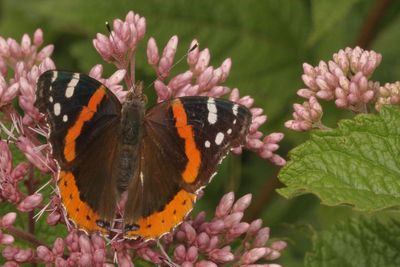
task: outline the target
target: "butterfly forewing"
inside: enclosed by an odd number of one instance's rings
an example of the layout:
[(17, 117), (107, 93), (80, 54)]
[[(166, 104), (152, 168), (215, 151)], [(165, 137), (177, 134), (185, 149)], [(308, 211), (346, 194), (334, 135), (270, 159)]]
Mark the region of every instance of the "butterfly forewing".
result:
[(53, 155), (58, 161), (61, 167), (70, 165), (81, 152), (85, 151), (87, 145), (100, 134), (103, 128), (108, 126), (113, 120), (118, 120), (120, 115), (121, 105), (114, 95), (98, 81), (86, 75), (82, 74), (63, 71), (48, 71), (41, 75), (38, 81), (38, 88), (36, 105), (42, 113), (46, 114), (50, 129), (50, 140), (53, 150)]
[(125, 212), (125, 224), (137, 226), (135, 230), (126, 232), (128, 237), (141, 236), (147, 239), (156, 238), (177, 225), (192, 208), (198, 190), (207, 184), (216, 170), (219, 163), (231, 148), (243, 144), (251, 121), (251, 113), (244, 107), (229, 101), (206, 97), (182, 97), (174, 100), (164, 102), (149, 110), (145, 117), (144, 128), (144, 136), (140, 152), (142, 161), (139, 176), (135, 178), (129, 188), (129, 194)]
[(112, 178), (112, 166), (115, 155), (115, 151), (121, 106), (118, 100), (106, 87), (96, 80), (86, 75), (82, 74), (63, 71), (48, 71), (41, 75), (38, 81), (38, 88), (36, 105), (45, 115), (50, 128), (49, 140), (52, 146), (52, 153), (60, 168), (58, 183), (62, 202), (68, 215), (80, 228), (90, 232), (100, 230), (96, 225), (96, 220), (111, 220), (115, 214), (116, 192), (116, 185)]

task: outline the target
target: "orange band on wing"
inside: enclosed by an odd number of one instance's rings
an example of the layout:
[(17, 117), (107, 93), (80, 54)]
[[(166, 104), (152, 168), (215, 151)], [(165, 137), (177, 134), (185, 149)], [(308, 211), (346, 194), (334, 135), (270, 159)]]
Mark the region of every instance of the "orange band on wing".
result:
[(196, 145), (194, 138), (193, 130), (191, 125), (188, 125), (187, 115), (182, 102), (177, 98), (172, 104), (173, 115), (176, 121), (175, 125), (177, 129), (179, 135), (185, 142), (185, 153), (188, 160), (187, 164), (182, 176), (185, 182), (190, 183), (194, 182), (198, 174), (200, 166), (201, 160), (200, 153)]
[(75, 159), (76, 155), (76, 140), (79, 136), (82, 130), (84, 123), (92, 118), (97, 110), (98, 105), (99, 105), (106, 93), (104, 86), (100, 86), (91, 97), (87, 106), (84, 106), (77, 119), (74, 125), (69, 129), (65, 139), (64, 155), (65, 159), (69, 162)]
[(102, 232), (103, 234), (107, 233), (105, 229), (98, 226), (96, 221), (100, 219), (98, 214), (94, 211), (84, 202), (80, 198), (80, 193), (75, 181), (75, 177), (71, 172), (67, 172), (61, 171), (59, 175), (58, 185), (61, 197), (61, 200), (66, 210), (68, 217), (75, 223), (77, 227), (86, 231), (87, 232)]
[(154, 213), (147, 217), (139, 219), (136, 223), (139, 227), (139, 229), (135, 231), (130, 231), (126, 232), (126, 237), (133, 238), (139, 236), (145, 239), (155, 239), (168, 232), (177, 225), (182, 222), (187, 213), (192, 209), (195, 199), (196, 195), (188, 192), (184, 190), (180, 190), (170, 202), (166, 205), (162, 211)]

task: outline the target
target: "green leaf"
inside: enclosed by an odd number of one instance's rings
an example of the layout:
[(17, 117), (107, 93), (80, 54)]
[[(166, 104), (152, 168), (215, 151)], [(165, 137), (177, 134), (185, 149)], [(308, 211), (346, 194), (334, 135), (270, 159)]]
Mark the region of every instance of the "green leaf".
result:
[(325, 0), (311, 0), (313, 26), (313, 30), (309, 38), (309, 44), (313, 44), (329, 32), (333, 28), (344, 19), (350, 12), (352, 8), (359, 0), (341, 0), (337, 1)]
[(357, 210), (372, 211), (392, 207), (399, 207), (400, 201), (400, 109), (395, 107), (385, 107), (379, 115), (360, 115), (351, 120), (340, 121), (338, 129), (327, 131), (317, 131), (313, 133), (310, 140), (293, 150), (290, 154), (290, 162), (280, 171), (279, 178), (287, 187), (278, 191), (286, 197), (291, 197), (309, 192), (318, 195), (323, 204), (330, 205), (346, 204), (353, 205)]
[(321, 232), (313, 239), (313, 250), (306, 255), (305, 262), (305, 267), (321, 267), (338, 266), (345, 267), (368, 266), (383, 266), (387, 267), (394, 266), (400, 266), (400, 220), (390, 219), (385, 220), (373, 218), (361, 218), (346, 221), (336, 225), (329, 230)]

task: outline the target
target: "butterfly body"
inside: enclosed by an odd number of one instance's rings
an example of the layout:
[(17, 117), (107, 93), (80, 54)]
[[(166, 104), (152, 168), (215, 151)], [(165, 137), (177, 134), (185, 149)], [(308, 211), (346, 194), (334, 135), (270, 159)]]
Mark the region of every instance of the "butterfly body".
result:
[(138, 157), (140, 148), (140, 144), (143, 134), (143, 126), (145, 110), (145, 102), (141, 99), (135, 99), (131, 93), (123, 104), (121, 111), (121, 117), (119, 127), (119, 138), (117, 150), (117, 156), (116, 161), (117, 167), (114, 171), (116, 176), (115, 178), (117, 182), (119, 192), (121, 193), (126, 190), (130, 180), (137, 175), (137, 171)]
[[(134, 238), (155, 239), (168, 232), (181, 222), (193, 206), (199, 190), (208, 184), (215, 172), (219, 163), (226, 155), (232, 147), (240, 146), (244, 141), (251, 121), (251, 114), (246, 108), (230, 101), (202, 96), (182, 97), (162, 102), (147, 110), (142, 95), (129, 92), (125, 102), (121, 104), (112, 92), (99, 82), (83, 74), (60, 71), (46, 71), (39, 79), (36, 105), (45, 116), (50, 128), (49, 141), (53, 149), (52, 153), (59, 166), (58, 183), (61, 199), (68, 218), (76, 224), (78, 228), (88, 232), (100, 232), (106, 236), (115, 217), (117, 205), (123, 193), (127, 193), (123, 214), (124, 234), (125, 238)], [(137, 91), (142, 91), (138, 84)]]

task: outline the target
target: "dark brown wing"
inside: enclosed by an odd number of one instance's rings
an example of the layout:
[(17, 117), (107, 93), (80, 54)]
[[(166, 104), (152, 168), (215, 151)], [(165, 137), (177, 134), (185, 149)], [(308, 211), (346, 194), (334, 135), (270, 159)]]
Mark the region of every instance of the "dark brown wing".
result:
[(63, 203), (70, 218), (81, 228), (88, 232), (99, 230), (96, 223), (98, 219), (109, 221), (113, 218), (116, 202), (115, 182), (111, 178), (111, 168), (117, 142), (116, 133), (120, 115), (121, 106), (118, 100), (106, 87), (96, 80), (86, 75), (82, 74), (63, 71), (46, 71), (39, 79), (36, 105), (41, 112), (45, 114), (50, 127), (50, 134), (49, 138), (53, 151), (53, 156), (58, 162), (60, 169), (58, 184)]
[(139, 176), (134, 178), (128, 189), (129, 195), (125, 210), (125, 224), (132, 229), (126, 232), (127, 237), (141, 236), (147, 239), (156, 238), (169, 231), (183, 220), (185, 216), (192, 208), (198, 190), (209, 182), (212, 175), (216, 172), (217, 166), (232, 147), (241, 145), (245, 139), (251, 120), (251, 114), (246, 108), (226, 100), (203, 97), (183, 97), (158, 104), (146, 114), (144, 134), (141, 151), (141, 162)]

